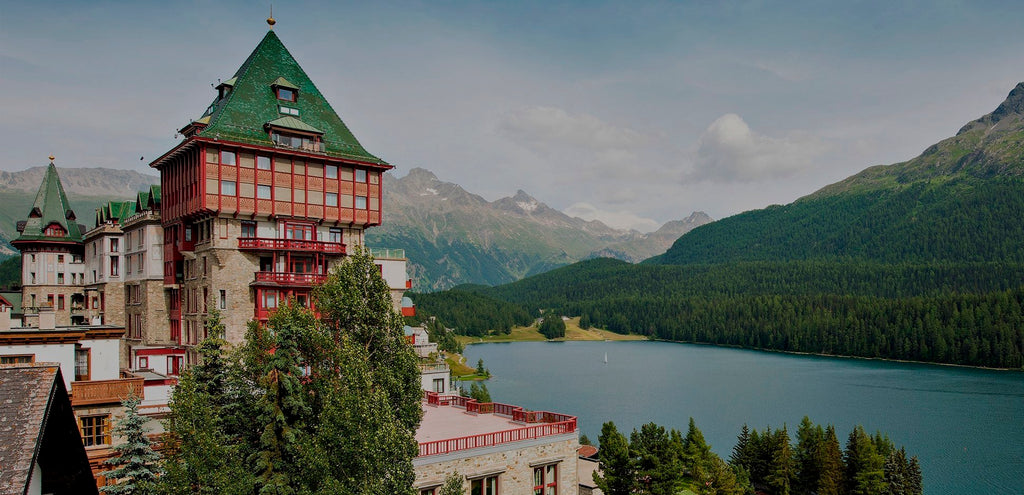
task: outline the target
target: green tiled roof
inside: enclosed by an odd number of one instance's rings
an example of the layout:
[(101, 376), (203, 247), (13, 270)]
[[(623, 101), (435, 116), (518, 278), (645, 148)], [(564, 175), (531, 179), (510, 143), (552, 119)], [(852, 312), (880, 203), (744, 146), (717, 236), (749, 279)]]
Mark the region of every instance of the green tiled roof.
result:
[[(382, 160), (371, 154), (362, 147), (345, 124), (284, 46), (273, 31), (269, 31), (234, 75), (234, 85), (223, 99), (215, 99), (211, 107), (209, 124), (198, 132), (198, 136), (274, 147), (264, 127), (266, 123), (280, 118), (279, 104), (297, 109), (299, 113), (299, 121), (323, 133), (324, 151), (327, 155), (385, 164)], [(298, 97), (296, 102), (278, 101), (273, 84), (297, 90)]]
[[(40, 240), (82, 242), (81, 230), (75, 220), (75, 215), (71, 208), (57, 172), (55, 165), (51, 162), (45, 171), (43, 179), (26, 222), (20, 236), (12, 242)], [(52, 224), (59, 224), (67, 234), (62, 237), (46, 236), (43, 231)]]
[(290, 116), (286, 116), (267, 122), (267, 125), (272, 126), (319, 134), (323, 134), (323, 131), (316, 128), (305, 123), (300, 120)]
[(96, 210), (95, 226), (98, 227), (109, 222), (114, 222), (119, 225), (123, 225), (126, 219), (136, 212), (136, 201), (112, 201), (103, 205)]
[(151, 210), (158, 211), (160, 204), (160, 185), (151, 185), (149, 191), (142, 191), (138, 193), (135, 203), (135, 211), (139, 212), (147, 210)]

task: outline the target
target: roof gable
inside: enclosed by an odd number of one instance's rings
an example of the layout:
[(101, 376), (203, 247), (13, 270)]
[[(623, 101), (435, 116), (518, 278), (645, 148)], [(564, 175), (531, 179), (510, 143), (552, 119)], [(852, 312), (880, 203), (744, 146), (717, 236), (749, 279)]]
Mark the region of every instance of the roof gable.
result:
[[(223, 98), (217, 97), (200, 120), (208, 118), (209, 124), (198, 132), (199, 136), (271, 147), (275, 146), (263, 125), (284, 117), (282, 106), (298, 111), (298, 121), (323, 133), (324, 151), (326, 155), (384, 164), (384, 162), (364, 149), (273, 31), (269, 31), (230, 80), (234, 82)], [(274, 86), (297, 90), (297, 101), (278, 100)]]
[[(81, 231), (76, 222), (76, 216), (71, 208), (55, 166), (51, 161), (44, 173), (44, 176), (21, 234), (14, 242), (40, 240), (82, 242)], [(46, 228), (54, 224), (59, 225), (64, 232), (62, 236), (47, 236), (45, 232)]]

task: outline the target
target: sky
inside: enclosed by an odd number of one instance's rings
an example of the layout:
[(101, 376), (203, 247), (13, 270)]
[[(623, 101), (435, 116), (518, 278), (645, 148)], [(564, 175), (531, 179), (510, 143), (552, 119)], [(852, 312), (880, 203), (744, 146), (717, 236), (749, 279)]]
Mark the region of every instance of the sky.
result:
[[(530, 1), (498, 2), (423, 1), (397, 2), (274, 2), (275, 31), (366, 149), (394, 165), (398, 177), (419, 166), (492, 201), (523, 190), (566, 214), (648, 232), (665, 222), (702, 210), (717, 219), (748, 210), (788, 203), (870, 166), (905, 161), (996, 107), (1024, 76), (1024, 1), (680, 1), (672, 2)], [(156, 174), (147, 164), (179, 142), (175, 132), (202, 113), (215, 96), (211, 85), (232, 75), (266, 33), (270, 2), (195, 1), (187, 2), (2, 2), (0, 8), (0, 170), (15, 171), (46, 164), (51, 153), (59, 167), (109, 167)]]

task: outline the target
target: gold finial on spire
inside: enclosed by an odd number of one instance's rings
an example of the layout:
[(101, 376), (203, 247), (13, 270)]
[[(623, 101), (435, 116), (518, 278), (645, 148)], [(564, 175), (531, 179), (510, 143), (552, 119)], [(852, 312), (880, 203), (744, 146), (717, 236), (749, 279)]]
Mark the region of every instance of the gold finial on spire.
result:
[(276, 23), (276, 21), (273, 17), (272, 8), (272, 3), (270, 6), (270, 17), (268, 17), (266, 21), (267, 23), (270, 27), (270, 29), (273, 29), (273, 27)]
[(55, 156), (51, 154), (48, 158), (49, 158), (50, 162), (53, 162), (55, 160)]

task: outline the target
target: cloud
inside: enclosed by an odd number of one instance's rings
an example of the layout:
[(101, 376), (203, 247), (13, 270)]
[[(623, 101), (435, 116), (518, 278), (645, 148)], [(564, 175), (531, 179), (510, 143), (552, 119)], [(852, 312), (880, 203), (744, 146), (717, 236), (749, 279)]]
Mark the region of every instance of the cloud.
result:
[(613, 228), (622, 229), (634, 229), (643, 232), (651, 232), (658, 229), (661, 225), (656, 221), (650, 218), (646, 218), (627, 212), (601, 210), (591, 204), (584, 202), (578, 202), (564, 209), (562, 213), (589, 221), (594, 220), (598, 220)]
[(543, 106), (534, 106), (507, 113), (499, 123), (499, 130), (523, 146), (544, 148), (568, 146), (589, 149), (628, 149), (637, 147), (647, 141), (643, 135), (629, 128), (619, 127), (587, 114), (572, 114), (560, 108)]
[(810, 167), (814, 158), (824, 152), (826, 147), (818, 138), (802, 133), (793, 133), (780, 139), (754, 133), (739, 115), (729, 113), (715, 120), (704, 132), (699, 139), (693, 169), (684, 176), (685, 180), (716, 182), (748, 182), (777, 179), (791, 176)]

